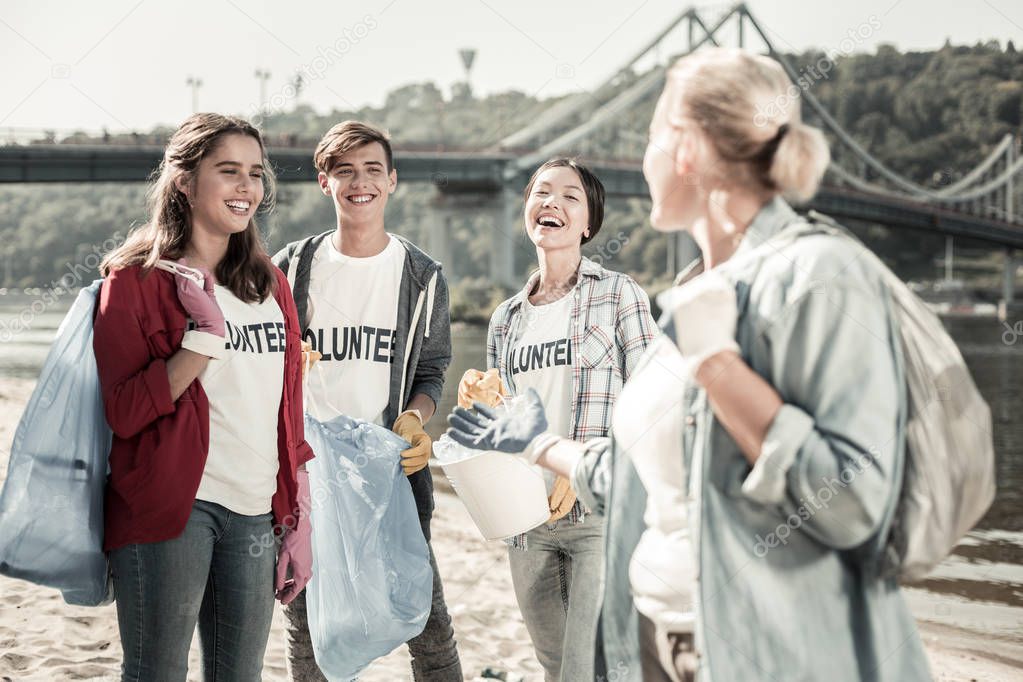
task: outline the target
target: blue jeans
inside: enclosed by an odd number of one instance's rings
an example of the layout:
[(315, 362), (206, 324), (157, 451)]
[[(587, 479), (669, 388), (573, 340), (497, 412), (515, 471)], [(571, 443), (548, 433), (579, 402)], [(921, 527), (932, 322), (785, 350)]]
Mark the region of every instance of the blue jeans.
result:
[(167, 541), (123, 546), (110, 553), (119, 628), (123, 651), (122, 680), (153, 682), (186, 680), (189, 648), (197, 622), (202, 650), (203, 679), (221, 681), (259, 681), (273, 613), (275, 552), (253, 541), (272, 532), (272, 515), (242, 516), (212, 502), (196, 500), (182, 535)]
[(544, 524), (527, 533), (525, 550), (509, 547), (509, 564), (517, 601), (539, 662), (544, 669), (546, 682), (571, 681), (593, 682), (596, 630), (599, 608), (599, 592), (604, 559), (603, 536), (603, 517), (589, 513), (581, 523), (571, 524), (566, 516), (551, 525)]

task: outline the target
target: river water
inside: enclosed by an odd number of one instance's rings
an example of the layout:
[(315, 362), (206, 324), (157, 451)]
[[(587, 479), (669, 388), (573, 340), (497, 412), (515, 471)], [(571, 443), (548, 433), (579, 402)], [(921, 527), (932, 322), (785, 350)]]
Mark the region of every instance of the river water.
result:
[[(1023, 638), (1023, 419), (1019, 418), (1023, 402), (1023, 324), (1013, 329), (990, 317), (950, 317), (943, 320), (964, 356), (978, 386), (991, 408), (998, 473), (998, 491), (994, 504), (979, 524), (929, 577), (907, 592), (917, 617), (1017, 640)], [(40, 296), (20, 293), (0, 296), (0, 377), (36, 378), (59, 323), (71, 301), (70, 294), (50, 305), (43, 305)], [(484, 368), (485, 328), (456, 324), (452, 332), (453, 358), (438, 415), (446, 415), (453, 409), (457, 380), (468, 367)], [(443, 430), (443, 419), (435, 419), (429, 427), (435, 437)]]

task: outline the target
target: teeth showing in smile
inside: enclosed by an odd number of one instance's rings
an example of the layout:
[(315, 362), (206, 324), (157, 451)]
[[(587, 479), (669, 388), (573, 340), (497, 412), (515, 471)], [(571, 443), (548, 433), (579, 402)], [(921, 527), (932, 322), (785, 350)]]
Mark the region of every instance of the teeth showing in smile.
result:
[(536, 223), (542, 227), (555, 228), (559, 228), (564, 226), (564, 222), (555, 216), (548, 214), (542, 214), (537, 219)]
[(352, 195), (347, 198), (354, 203), (359, 204), (363, 204), (367, 203), (372, 200), (374, 196), (370, 194), (365, 194), (361, 195)]
[(242, 200), (233, 200), (225, 202), (229, 209), (234, 213), (243, 214), (247, 213), (250, 207), (250, 202)]

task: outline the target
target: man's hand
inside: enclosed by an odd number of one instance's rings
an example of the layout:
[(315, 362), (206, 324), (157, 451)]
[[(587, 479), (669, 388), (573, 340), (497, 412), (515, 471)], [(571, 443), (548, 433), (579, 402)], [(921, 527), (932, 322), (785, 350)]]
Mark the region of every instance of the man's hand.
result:
[(411, 447), (401, 452), (401, 462), (404, 473), (408, 476), (426, 467), (432, 452), (432, 441), (429, 435), (425, 432), (422, 420), (417, 411), (411, 410), (400, 414), (392, 426), (392, 431), (410, 443)]
[(301, 340), (301, 360), (302, 378), (304, 379), (313, 365), (322, 358), (322, 354), (314, 349), (309, 341)]

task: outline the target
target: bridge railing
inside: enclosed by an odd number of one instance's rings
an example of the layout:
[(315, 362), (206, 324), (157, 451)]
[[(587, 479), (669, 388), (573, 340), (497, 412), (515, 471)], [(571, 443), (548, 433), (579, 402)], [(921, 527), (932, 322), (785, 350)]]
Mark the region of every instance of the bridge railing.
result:
[[(170, 128), (164, 129), (158, 128), (148, 131), (120, 130), (64, 130), (40, 128), (0, 127), (0, 146), (77, 145), (100, 146), (104, 145), (117, 146), (133, 145), (144, 146), (165, 146), (172, 132)], [(482, 152), (488, 148), (485, 144), (469, 144), (461, 145), (405, 142), (399, 139), (393, 143), (395, 150), (407, 153), (437, 153)], [(264, 133), (263, 138), (268, 147), (278, 149), (314, 149), (319, 141), (319, 137), (310, 137), (295, 133), (283, 132)], [(506, 150), (502, 154), (527, 153), (530, 149)]]

